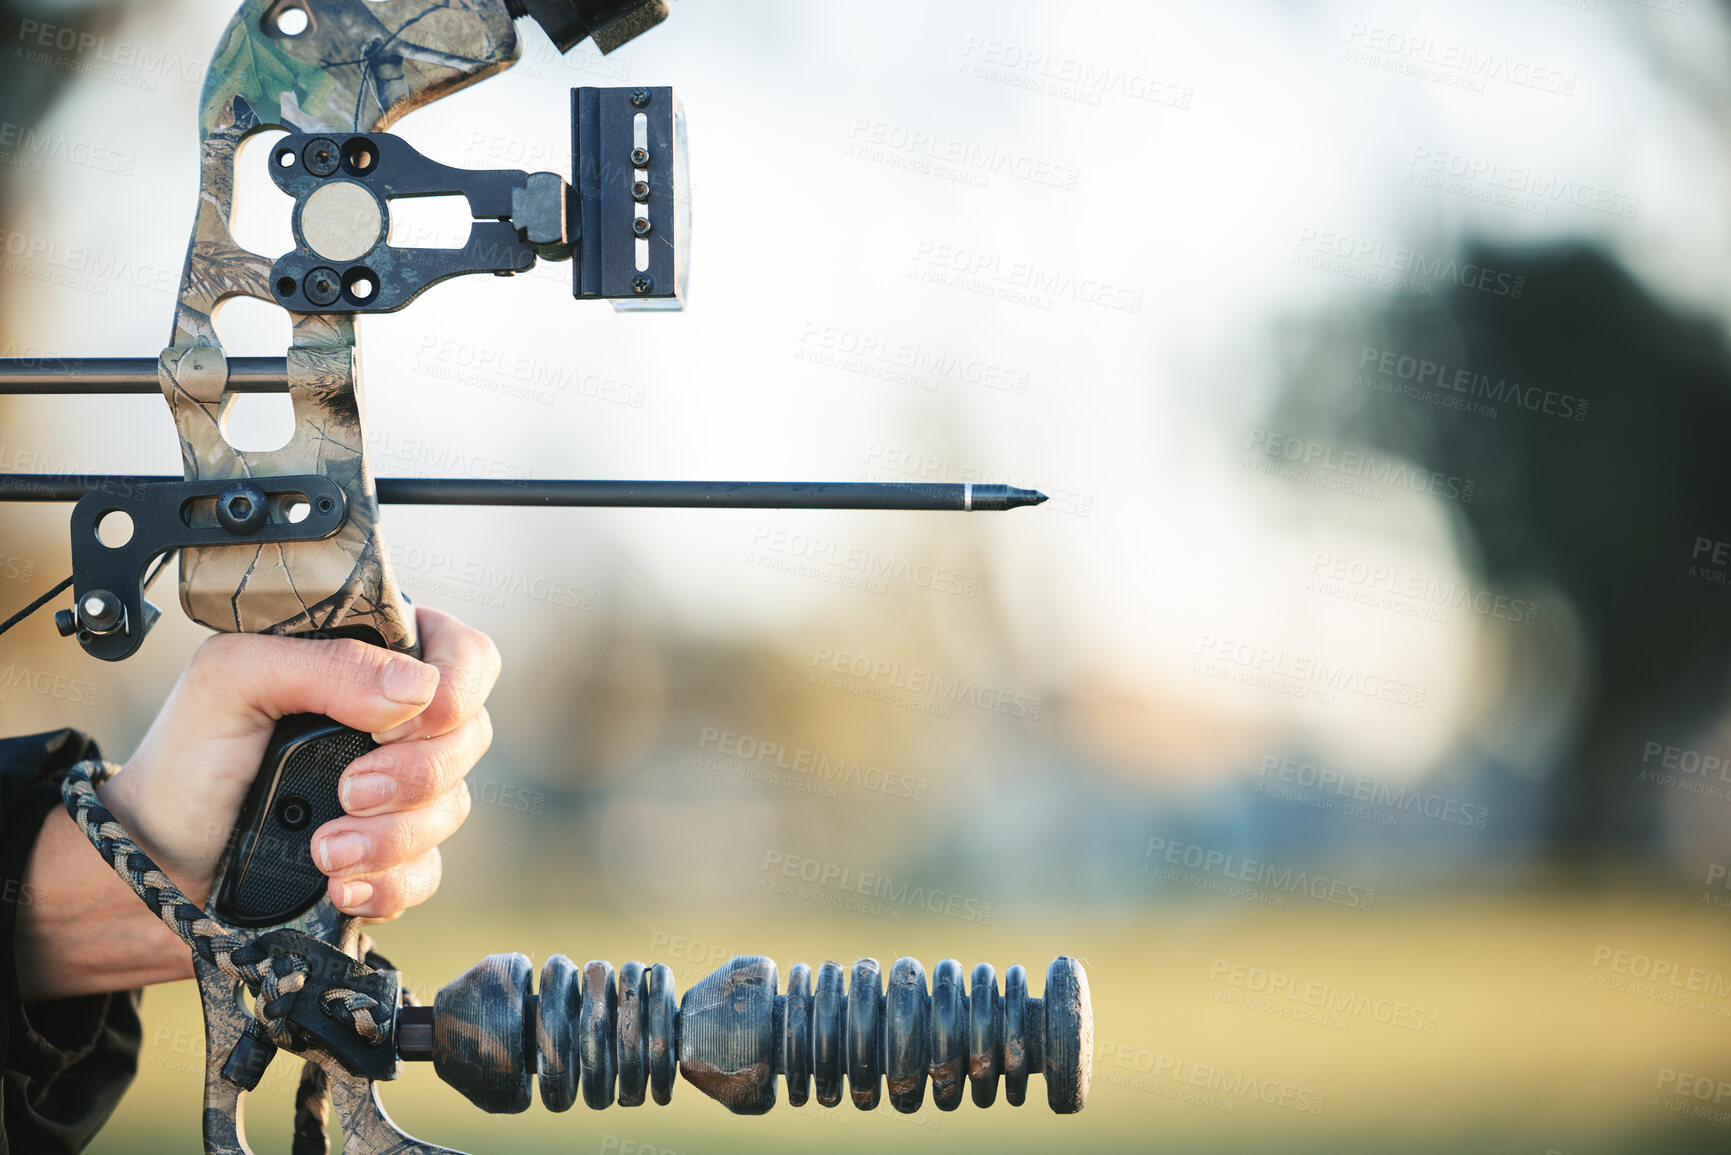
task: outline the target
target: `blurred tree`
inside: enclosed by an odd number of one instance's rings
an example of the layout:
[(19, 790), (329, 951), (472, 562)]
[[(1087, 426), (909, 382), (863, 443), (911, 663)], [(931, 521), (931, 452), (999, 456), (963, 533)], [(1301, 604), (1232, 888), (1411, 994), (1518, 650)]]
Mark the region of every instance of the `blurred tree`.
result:
[[(1465, 561), (1496, 587), (1545, 583), (1567, 598), (1577, 614), (1586, 642), (1579, 718), (1548, 781), (1548, 844), (1558, 860), (1610, 859), (1651, 848), (1656, 792), (1639, 786), (1636, 774), (1646, 740), (1680, 740), (1712, 720), (1722, 707), (1731, 660), (1731, 585), (1715, 585), (1711, 543), (1731, 542), (1731, 453), (1731, 358), (1719, 323), (1677, 312), (1600, 252), (1583, 248), (1511, 251), (1481, 246), (1460, 256), (1460, 266), (1514, 270), (1526, 279), (1519, 299), (1456, 284), (1384, 307), (1364, 326), (1336, 326), (1280, 403), (1286, 415), (1478, 483), (1473, 500), (1459, 509), (1472, 540), (1462, 544)], [(1495, 417), (1363, 387), (1360, 374), (1419, 386), (1438, 396), (1496, 406)], [(1446, 367), (1419, 381), (1376, 369), (1383, 351)], [(1586, 401), (1585, 415), (1568, 416), (1567, 397)], [(1559, 655), (1537, 653), (1538, 679)]]

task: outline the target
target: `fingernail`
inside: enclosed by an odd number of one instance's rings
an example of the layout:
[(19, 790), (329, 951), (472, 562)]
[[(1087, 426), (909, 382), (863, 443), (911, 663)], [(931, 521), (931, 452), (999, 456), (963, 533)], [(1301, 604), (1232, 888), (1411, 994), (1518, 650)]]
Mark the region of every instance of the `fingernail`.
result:
[(360, 862), (369, 851), (369, 840), (362, 834), (350, 831), (327, 837), (319, 843), (319, 855), (321, 870), (327, 875), (353, 866)]
[(436, 666), (412, 660), (398, 660), (390, 663), (385, 669), (382, 681), (382, 690), (387, 698), (402, 704), (425, 705), (431, 701), (438, 685), (439, 673)]
[(345, 778), (342, 782), (340, 793), (343, 808), (347, 813), (354, 814), (382, 806), (390, 802), (397, 796), (397, 786), (395, 780), (386, 774), (368, 772)]
[(421, 725), (421, 716), (417, 716), (387, 731), (371, 734), (374, 742), (381, 745), (407, 738), (419, 733)]
[(345, 910), (349, 910), (364, 903), (371, 898), (374, 892), (374, 887), (372, 883), (364, 880), (356, 880), (343, 883), (341, 887), (341, 900), (338, 906)]

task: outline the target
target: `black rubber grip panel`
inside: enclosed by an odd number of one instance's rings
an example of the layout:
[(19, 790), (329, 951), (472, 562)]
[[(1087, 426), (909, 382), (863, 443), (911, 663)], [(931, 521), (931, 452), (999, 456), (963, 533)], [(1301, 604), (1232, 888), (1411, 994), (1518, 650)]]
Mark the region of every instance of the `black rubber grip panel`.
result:
[(278, 722), (231, 839), (214, 912), (231, 925), (250, 927), (280, 925), (305, 912), (325, 894), (327, 879), (311, 856), (310, 840), (321, 825), (344, 814), (338, 794), (339, 777), (351, 762), (377, 746), (370, 736), (318, 715), (288, 715)]

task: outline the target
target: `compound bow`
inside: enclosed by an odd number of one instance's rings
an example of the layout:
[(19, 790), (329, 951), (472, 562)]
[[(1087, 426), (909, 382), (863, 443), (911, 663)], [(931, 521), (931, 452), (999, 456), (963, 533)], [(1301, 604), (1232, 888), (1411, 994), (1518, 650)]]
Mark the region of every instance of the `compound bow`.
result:
[[(438, 280), (471, 273), (520, 274), (541, 260), (573, 262), (574, 296), (639, 309), (683, 306), (688, 235), (683, 114), (670, 87), (574, 89), (572, 174), (457, 170), (428, 159), (386, 129), (407, 112), (512, 66), (519, 52), (515, 18), (532, 17), (563, 53), (587, 37), (608, 53), (666, 18), (665, 0), (247, 0), (228, 27), (206, 77), (200, 104), (200, 195), (169, 346), (155, 359), (40, 359), (0, 361), (0, 393), (163, 393), (181, 439), (183, 478), (0, 476), (0, 499), (72, 502), (73, 577), (23, 612), (27, 614), (73, 586), (74, 602), (55, 619), (93, 657), (114, 662), (136, 653), (159, 613), (144, 597), (153, 574), (178, 550), (180, 602), (190, 618), (216, 631), (350, 638), (417, 653), (413, 613), (390, 572), (379, 525), (379, 502), (493, 504), (1003, 510), (1046, 500), (1037, 492), (998, 485), (402, 480), (373, 478), (362, 427), (356, 345), (358, 316), (401, 309)], [(791, 1104), (840, 1102), (844, 1075), (856, 1107), (875, 1108), (885, 1076), (897, 1111), (919, 1110), (929, 1076), (937, 1107), (955, 1109), (966, 1077), (976, 1104), (1023, 1101), (1029, 1072), (1042, 1072), (1053, 1111), (1080, 1111), (1089, 1085), (1093, 1027), (1085, 972), (1070, 957), (1052, 961), (1042, 999), (1030, 996), (1022, 967), (1010, 967), (1000, 995), (994, 968), (941, 961), (931, 975), (905, 957), (889, 970), (887, 993), (875, 959), (859, 960), (846, 987), (840, 965), (794, 966), (784, 995), (771, 959), (740, 955), (677, 1000), (667, 967), (549, 959), (536, 992), (525, 956), (493, 955), (439, 992), (433, 1008), (410, 1006), (394, 968), (367, 950), (357, 922), (334, 909), (309, 852), (313, 831), (342, 813), (336, 786), (345, 766), (374, 746), (368, 735), (304, 714), (280, 722), (229, 843), (208, 911), (186, 901), (97, 800), (103, 767), (83, 764), (65, 782), (67, 807), (98, 849), (193, 950), (206, 1023), (205, 1149), (210, 1155), (246, 1153), (240, 1103), (281, 1047), (304, 1057), (295, 1151), (323, 1151), (326, 1098), (335, 1105), (351, 1155), (447, 1151), (406, 1137), (385, 1116), (374, 1085), (421, 1059), (484, 1111), (524, 1111), (534, 1075), (547, 1108), (669, 1101), (675, 1071), (738, 1114), (768, 1111), (784, 1075)], [(286, 128), (269, 157), (272, 180), (293, 199), (294, 250), (273, 260), (242, 248), (231, 234), (237, 152), (249, 137)], [(212, 322), (217, 306), (235, 296), (273, 302), (292, 314), (293, 342), (283, 358), (228, 358)], [(461, 194), (475, 220), (461, 249), (397, 248), (390, 243), (393, 199)], [(294, 437), (275, 452), (239, 451), (222, 432), (230, 401), (246, 392), (287, 392), (295, 415)], [(132, 519), (131, 540), (109, 547), (98, 532), (117, 513)]]

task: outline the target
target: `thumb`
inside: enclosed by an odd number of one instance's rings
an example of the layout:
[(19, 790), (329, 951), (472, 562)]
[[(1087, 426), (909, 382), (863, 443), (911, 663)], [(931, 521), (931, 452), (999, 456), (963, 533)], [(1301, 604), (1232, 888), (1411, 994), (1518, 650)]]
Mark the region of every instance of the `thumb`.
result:
[(255, 776), (275, 721), (288, 714), (317, 713), (367, 733), (380, 733), (416, 717), (432, 699), (440, 678), (436, 667), (354, 639), (314, 640), (228, 633), (208, 639), (200, 647), (123, 772), (102, 788), (102, 798), (146, 849), (196, 902), (202, 902), (247, 788)]
[(215, 729), (249, 733), (286, 715), (301, 713), (320, 714), (365, 733), (380, 733), (416, 717), (432, 700), (440, 680), (437, 666), (353, 639), (300, 639), (259, 635), (230, 634), (213, 636), (200, 647), (187, 671), (189, 698), (204, 705), (227, 704)]

